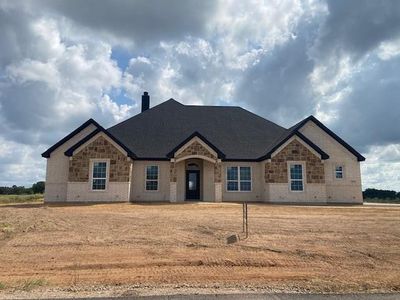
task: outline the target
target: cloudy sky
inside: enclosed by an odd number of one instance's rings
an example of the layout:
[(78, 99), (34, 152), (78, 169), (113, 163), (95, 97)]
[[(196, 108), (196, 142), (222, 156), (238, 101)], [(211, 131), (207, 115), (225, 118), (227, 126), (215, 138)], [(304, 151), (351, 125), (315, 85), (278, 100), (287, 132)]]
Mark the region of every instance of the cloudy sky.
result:
[(386, 188), (400, 190), (400, 1), (337, 1), (204, 1), (150, 0), (145, 1), (105, 0), (63, 1), (53, 0), (22, 1), (14, 0), (0, 0), (0, 185), (29, 185), (45, 178), (45, 160), (39, 154), (92, 116), (106, 128), (139, 112), (140, 96), (145, 89), (150, 92), (152, 106), (171, 98), (187, 104), (238, 105), (284, 126), (290, 126), (312, 113), (368, 158), (362, 165), (363, 187)]

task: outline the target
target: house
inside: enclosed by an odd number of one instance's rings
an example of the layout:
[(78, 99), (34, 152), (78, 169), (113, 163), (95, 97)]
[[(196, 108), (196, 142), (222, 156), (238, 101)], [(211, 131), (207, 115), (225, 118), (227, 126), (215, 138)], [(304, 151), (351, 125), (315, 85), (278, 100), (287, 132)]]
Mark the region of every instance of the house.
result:
[(116, 201), (155, 201), (178, 202), (193, 200), (216, 202), (227, 201), (240, 201), (322, 203), (362, 203), (360, 164), (365, 158), (312, 115), (287, 129), (239, 107), (184, 105), (172, 99), (149, 109), (150, 96), (146, 91), (142, 97), (142, 112), (106, 130), (91, 118), (42, 154), (47, 160), (45, 202)]

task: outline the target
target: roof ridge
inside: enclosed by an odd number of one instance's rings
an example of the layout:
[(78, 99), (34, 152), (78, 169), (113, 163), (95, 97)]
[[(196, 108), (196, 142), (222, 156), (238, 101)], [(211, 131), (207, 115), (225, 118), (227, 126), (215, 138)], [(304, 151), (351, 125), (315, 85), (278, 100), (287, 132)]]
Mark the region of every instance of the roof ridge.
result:
[(108, 130), (113, 128), (119, 125), (123, 124), (132, 119), (135, 118), (142, 116), (142, 115), (147, 113), (149, 111), (159, 108), (159, 107), (168, 103), (174, 103), (178, 104), (182, 106), (186, 106), (185, 105), (172, 98), (169, 99), (154, 106), (143, 112), (140, 112), (112, 126), (106, 129)]

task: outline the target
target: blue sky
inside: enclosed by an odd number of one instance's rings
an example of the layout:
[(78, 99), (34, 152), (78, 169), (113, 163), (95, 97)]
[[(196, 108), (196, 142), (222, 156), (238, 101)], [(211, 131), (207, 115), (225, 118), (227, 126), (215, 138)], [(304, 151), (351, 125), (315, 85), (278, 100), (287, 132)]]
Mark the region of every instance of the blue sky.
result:
[(238, 105), (284, 126), (290, 126), (307, 116), (314, 115), (366, 156), (367, 161), (362, 164), (363, 186), (400, 190), (400, 91), (400, 3), (396, 1), (313, 1), (218, 1), (168, 0), (133, 1), (89, 0), (82, 1), (38, 0), (27, 1), (3, 0), (0, 4), (0, 123), (0, 185), (22, 184), (29, 185), (45, 177), (45, 161), (39, 154), (88, 119), (93, 118), (106, 127), (110, 126), (138, 113), (140, 96), (145, 90), (150, 93), (152, 106), (171, 98), (186, 104), (221, 105)]

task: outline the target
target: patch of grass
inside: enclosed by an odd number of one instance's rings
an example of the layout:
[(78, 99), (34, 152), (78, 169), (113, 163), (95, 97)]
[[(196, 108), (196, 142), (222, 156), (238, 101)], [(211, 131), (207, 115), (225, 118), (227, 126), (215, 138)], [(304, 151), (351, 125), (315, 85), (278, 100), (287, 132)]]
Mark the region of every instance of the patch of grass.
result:
[(47, 285), (47, 281), (44, 279), (40, 278), (38, 279), (28, 279), (21, 282), (20, 289), (26, 291), (30, 291), (34, 289), (35, 288)]
[(6, 285), (4, 283), (0, 282), (0, 290), (2, 290), (6, 288)]
[(399, 198), (397, 199), (391, 199), (375, 198), (367, 198), (363, 200), (365, 201), (363, 202), (376, 203), (395, 203), (400, 204), (400, 200)]
[(7, 223), (0, 223), (0, 232), (3, 232), (5, 237), (7, 238), (12, 236), (13, 232), (14, 232), (14, 228), (11, 224)]
[(28, 194), (26, 195), (0, 195), (0, 204), (4, 204), (21, 203), (25, 203), (30, 202), (28, 203), (37, 202), (43, 202), (43, 194)]

